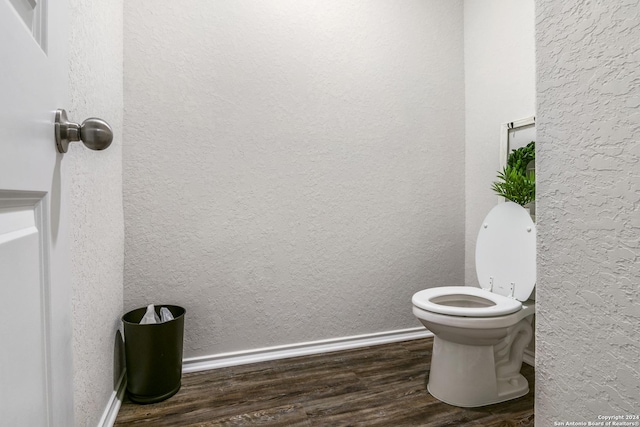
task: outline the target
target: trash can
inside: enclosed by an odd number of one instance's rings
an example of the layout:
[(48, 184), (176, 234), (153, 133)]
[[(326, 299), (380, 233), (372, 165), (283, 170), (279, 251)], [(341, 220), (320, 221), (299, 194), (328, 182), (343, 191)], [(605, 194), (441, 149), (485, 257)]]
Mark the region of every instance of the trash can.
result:
[(123, 316), (127, 383), (127, 392), (132, 401), (145, 404), (159, 402), (172, 396), (179, 391), (181, 383), (185, 308), (173, 305), (155, 305), (155, 309), (158, 316), (160, 307), (167, 307), (175, 319), (166, 322), (154, 324), (139, 324), (146, 311), (146, 307), (130, 311)]

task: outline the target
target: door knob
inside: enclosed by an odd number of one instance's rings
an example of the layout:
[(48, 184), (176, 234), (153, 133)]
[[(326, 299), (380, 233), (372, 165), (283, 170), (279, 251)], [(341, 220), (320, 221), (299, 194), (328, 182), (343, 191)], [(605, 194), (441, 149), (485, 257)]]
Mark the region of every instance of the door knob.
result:
[(57, 109), (55, 116), (55, 134), (57, 150), (61, 153), (67, 153), (69, 142), (82, 141), (86, 147), (95, 150), (103, 150), (109, 147), (113, 139), (113, 132), (109, 124), (103, 120), (96, 118), (90, 118), (86, 120), (80, 125), (76, 123), (68, 121), (65, 109)]

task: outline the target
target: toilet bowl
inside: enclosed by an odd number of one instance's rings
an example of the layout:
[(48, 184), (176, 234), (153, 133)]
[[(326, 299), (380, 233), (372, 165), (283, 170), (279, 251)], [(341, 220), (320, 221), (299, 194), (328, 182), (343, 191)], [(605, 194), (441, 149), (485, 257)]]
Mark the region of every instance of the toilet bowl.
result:
[(529, 392), (528, 382), (520, 373), (524, 351), (532, 337), (532, 316), (535, 311), (535, 302), (530, 300), (536, 281), (536, 256), (535, 225), (527, 211), (516, 203), (506, 202), (498, 205), (491, 210), (481, 226), (476, 245), (476, 269), (480, 288), (469, 286), (447, 286), (425, 289), (414, 294), (412, 300), (414, 315), (435, 335), (427, 389), (436, 398), (453, 406), (470, 407), (490, 405), (523, 396)]

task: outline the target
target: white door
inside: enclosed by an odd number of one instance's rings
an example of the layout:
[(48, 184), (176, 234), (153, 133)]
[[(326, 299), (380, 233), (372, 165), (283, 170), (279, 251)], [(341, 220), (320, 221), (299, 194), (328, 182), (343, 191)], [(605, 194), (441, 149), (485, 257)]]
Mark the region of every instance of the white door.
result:
[(62, 154), (57, 153), (54, 137), (54, 113), (57, 108), (64, 108), (68, 100), (66, 4), (63, 0), (0, 0), (0, 426), (66, 427), (73, 425), (70, 267), (69, 263), (67, 195), (65, 179), (65, 162)]

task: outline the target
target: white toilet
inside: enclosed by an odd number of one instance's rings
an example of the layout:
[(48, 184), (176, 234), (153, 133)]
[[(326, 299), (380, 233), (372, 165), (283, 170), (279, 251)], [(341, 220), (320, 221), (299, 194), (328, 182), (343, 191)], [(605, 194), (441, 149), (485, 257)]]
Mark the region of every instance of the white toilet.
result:
[(528, 382), (520, 373), (524, 351), (532, 337), (531, 321), (535, 310), (534, 300), (530, 300), (536, 281), (536, 235), (535, 226), (528, 212), (518, 204), (508, 202), (499, 204), (490, 211), (481, 226), (476, 245), (476, 269), (480, 288), (468, 286), (450, 286), (431, 288), (415, 293), (412, 299), (414, 315), (435, 335), (428, 385), (429, 392), (436, 398), (451, 405), (463, 407), (475, 407), (498, 403), (525, 395), (529, 392)]

